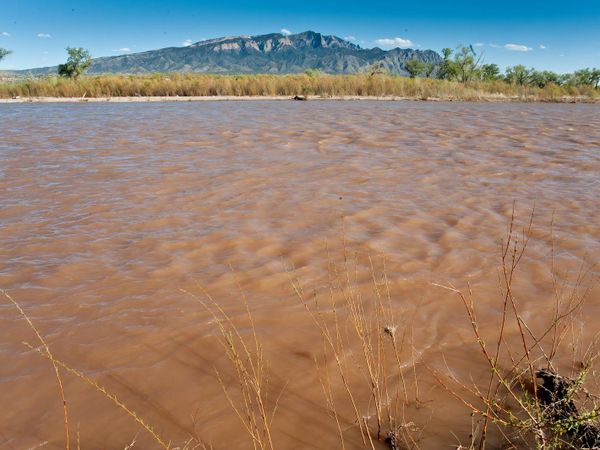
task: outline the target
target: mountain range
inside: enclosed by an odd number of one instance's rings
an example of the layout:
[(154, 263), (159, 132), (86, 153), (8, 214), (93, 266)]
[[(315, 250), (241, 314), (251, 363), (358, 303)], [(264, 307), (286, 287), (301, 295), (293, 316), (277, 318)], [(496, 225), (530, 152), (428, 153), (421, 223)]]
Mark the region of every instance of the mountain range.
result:
[[(375, 64), (394, 74), (407, 75), (404, 64), (408, 60), (415, 59), (436, 65), (442, 61), (440, 55), (433, 50), (419, 50), (395, 48), (387, 51), (379, 48), (365, 49), (351, 42), (332, 35), (324, 35), (317, 32), (307, 31), (302, 33), (287, 35), (277, 33), (255, 36), (225, 37), (201, 41), (185, 47), (172, 47), (155, 50), (94, 59), (88, 73), (93, 74), (116, 73), (139, 74), (161, 72), (194, 72), (224, 74), (242, 74), (265, 73), (279, 74), (300, 73), (308, 69), (317, 69), (330, 74), (348, 74), (363, 71)], [(56, 73), (56, 66), (19, 71), (36, 75)]]

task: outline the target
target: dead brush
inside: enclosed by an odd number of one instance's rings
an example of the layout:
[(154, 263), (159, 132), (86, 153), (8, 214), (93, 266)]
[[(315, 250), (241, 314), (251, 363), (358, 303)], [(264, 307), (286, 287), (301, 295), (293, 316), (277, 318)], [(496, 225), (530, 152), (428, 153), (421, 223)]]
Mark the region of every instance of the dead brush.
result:
[(267, 450), (275, 450), (272, 434), (272, 423), (276, 414), (280, 398), (285, 388), (281, 390), (275, 401), (271, 403), (269, 396), (269, 384), (266, 361), (263, 348), (257, 332), (253, 316), (246, 297), (240, 287), (241, 296), (243, 301), (247, 319), (250, 325), (250, 338), (245, 338), (231, 318), (203, 287), (199, 286), (204, 298), (199, 297), (195, 294), (185, 290), (180, 290), (201, 303), (213, 318), (220, 332), (220, 341), (227, 356), (233, 367), (238, 383), (237, 396), (233, 396), (223, 380), (221, 373), (215, 369), (217, 379), (229, 403), (251, 439), (254, 449)]
[[(308, 294), (292, 267), (288, 272), (293, 291), (319, 330), (324, 342), (323, 356), (325, 361), (331, 358), (334, 363), (334, 379), (327, 369), (315, 360), (319, 373), (328, 411), (335, 422), (340, 441), (340, 448), (346, 448), (344, 431), (351, 426), (357, 427), (363, 446), (374, 449), (377, 441), (384, 442), (392, 449), (407, 448), (417, 448), (422, 429), (410, 421), (406, 414), (406, 408), (410, 402), (408, 392), (409, 388), (418, 399), (418, 387), (416, 375), (412, 381), (408, 379), (414, 371), (416, 360), (413, 353), (408, 359), (403, 353), (407, 337), (406, 328), (399, 325), (395, 319), (393, 302), (385, 267), (385, 259), (382, 259), (382, 273), (377, 275), (372, 258), (368, 258), (370, 275), (372, 282), (372, 294), (365, 298), (357, 282), (358, 265), (355, 254), (353, 269), (344, 243), (344, 261), (340, 266), (329, 259), (329, 277), (327, 299), (324, 303), (316, 289)], [(339, 411), (339, 404), (347, 401), (352, 412), (353, 419), (343, 419)], [(340, 398), (339, 392), (343, 392), (345, 398)]]
[[(59, 359), (52, 353), (48, 344), (30, 318), (17, 301), (12, 298), (6, 291), (1, 290), (2, 294), (13, 304), (18, 311), (21, 317), (25, 320), (36, 336), (41, 345), (36, 347), (27, 342), (22, 343), (26, 346), (51, 362), (55, 372), (63, 405), (65, 429), (65, 447), (68, 450), (70, 445), (69, 432), (68, 411), (61, 374), (60, 375), (60, 368), (82, 380), (92, 387), (115, 405), (122, 410), (147, 432), (158, 446), (167, 450), (175, 450), (164, 438), (135, 411), (129, 407), (115, 395), (107, 390), (106, 388), (93, 379)], [(78, 432), (77, 447), (80, 448), (79, 436)]]
[[(594, 342), (584, 351), (574, 375), (570, 377), (560, 375), (558, 367), (563, 367), (571, 356), (573, 368), (581, 345), (576, 325), (577, 316), (594, 282), (591, 278), (592, 271), (582, 265), (573, 279), (566, 277), (560, 282), (555, 268), (554, 247), (552, 243), (552, 273), (554, 296), (550, 310), (551, 316), (549, 323), (538, 332), (524, 317), (522, 311), (523, 304), (514, 288), (517, 271), (531, 238), (534, 210), (520, 233), (516, 231), (514, 205), (506, 237), (501, 244), (501, 263), (499, 273), (499, 282), (502, 304), (500, 323), (494, 341), (484, 340), (481, 325), (476, 313), (474, 294), (470, 287), (464, 292), (452, 286), (436, 285), (456, 293), (464, 307), (476, 342), (489, 369), (489, 378), (483, 388), (475, 382), (468, 384), (451, 375), (444, 376), (437, 371), (430, 369), (440, 385), (470, 410), (474, 419), (471, 443), (465, 448), (483, 450), (489, 442), (490, 426), (494, 426), (500, 439), (511, 448), (536, 448), (542, 450), (570, 448), (596, 448), (600, 442), (600, 430), (596, 424), (600, 405), (597, 398), (585, 389), (586, 377), (597, 357)], [(516, 344), (508, 339), (509, 326), (518, 337)], [(448, 367), (447, 374), (454, 373)]]

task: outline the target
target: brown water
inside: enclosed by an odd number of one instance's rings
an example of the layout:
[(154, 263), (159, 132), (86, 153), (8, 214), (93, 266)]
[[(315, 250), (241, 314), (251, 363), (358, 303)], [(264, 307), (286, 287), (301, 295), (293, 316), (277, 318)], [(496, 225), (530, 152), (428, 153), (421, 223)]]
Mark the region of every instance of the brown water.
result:
[[(240, 288), (248, 298), (267, 359), (271, 402), (285, 386), (273, 425), (276, 448), (339, 449), (335, 422), (328, 416), (314, 358), (323, 354), (322, 336), (292, 291), (287, 271), (292, 265), (307, 291), (327, 292), (329, 259), (339, 261), (345, 253), (356, 260), (356, 285), (365, 292), (364, 302), (372, 300), (368, 255), (381, 275), (383, 254), (394, 308), (399, 321), (412, 330), (422, 406), (407, 408), (408, 420), (425, 429), (420, 446), (432, 449), (467, 443), (471, 425), (468, 411), (432, 381), (424, 364), (443, 368), (444, 356), (456, 375), (467, 381), (487, 372), (457, 297), (433, 284), (473, 285), (481, 321), (494, 331), (500, 311), (497, 272), (500, 245), (516, 199), (517, 220), (525, 222), (535, 202), (534, 234), (518, 278), (518, 298), (533, 326), (549, 317), (552, 216), (556, 264), (565, 270), (600, 262), (600, 107), (591, 105), (339, 102), (290, 103), (265, 101), (183, 104), (5, 105), (0, 108), (0, 285), (19, 301), (46, 337), (56, 356), (107, 386), (177, 446), (193, 435), (220, 448), (249, 448), (249, 441), (215, 378), (215, 366), (221, 373), (233, 393), (237, 385), (218, 339), (218, 328), (202, 305), (179, 289), (200, 293), (199, 282), (237, 322), (246, 336)], [(0, 315), (0, 448), (23, 449), (47, 442), (43, 448), (64, 448), (60, 399), (50, 363), (22, 346), (22, 341), (37, 342), (12, 305), (2, 301)], [(79, 429), (82, 448), (124, 448), (137, 434), (139, 449), (155, 446), (129, 417), (80, 380), (64, 374), (73, 440)], [(582, 337), (584, 341), (597, 332), (600, 292), (594, 288), (589, 294)], [(363, 448), (348, 405), (339, 401), (347, 448)], [(331, 358), (321, 366), (337, 384), (335, 364)], [(358, 397), (363, 398), (366, 386), (357, 374)], [(358, 361), (358, 348), (348, 348), (346, 354)], [(372, 414), (368, 403), (363, 403), (360, 414)]]

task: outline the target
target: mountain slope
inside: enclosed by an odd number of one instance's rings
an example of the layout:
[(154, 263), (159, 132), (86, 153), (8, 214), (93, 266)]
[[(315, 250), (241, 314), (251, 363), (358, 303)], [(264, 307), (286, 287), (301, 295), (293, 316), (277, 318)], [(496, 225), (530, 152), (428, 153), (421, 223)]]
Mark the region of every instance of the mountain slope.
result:
[[(278, 33), (256, 36), (227, 37), (202, 41), (186, 47), (176, 47), (111, 57), (95, 58), (88, 74), (111, 73), (195, 72), (231, 74), (266, 73), (278, 74), (303, 72), (308, 69), (318, 69), (330, 74), (357, 73), (376, 63), (395, 74), (405, 75), (404, 62), (415, 57), (424, 62), (439, 63), (442, 59), (436, 52), (429, 50), (396, 49), (385, 51), (378, 48), (370, 49), (363, 49), (352, 43), (334, 36), (309, 31), (289, 36)], [(38, 74), (56, 73), (55, 67), (28, 70), (23, 72)]]

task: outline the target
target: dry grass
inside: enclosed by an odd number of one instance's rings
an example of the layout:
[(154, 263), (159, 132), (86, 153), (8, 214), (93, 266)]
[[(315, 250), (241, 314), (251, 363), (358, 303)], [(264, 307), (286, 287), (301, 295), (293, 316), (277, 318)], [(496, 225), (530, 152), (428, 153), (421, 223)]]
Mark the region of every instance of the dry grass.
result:
[(590, 87), (549, 85), (544, 88), (512, 85), (502, 81), (463, 83), (431, 79), (411, 79), (398, 76), (358, 74), (354, 75), (297, 74), (293, 75), (241, 75), (175, 74), (84, 76), (76, 80), (54, 77), (23, 79), (0, 83), (0, 98), (27, 97), (69, 97), (76, 98), (170, 96), (285, 96), (303, 95), (328, 97), (347, 96), (370, 96), (381, 97), (390, 96), (423, 99), (467, 100), (471, 101), (484, 100), (555, 101), (591, 101), (600, 99), (600, 91)]

